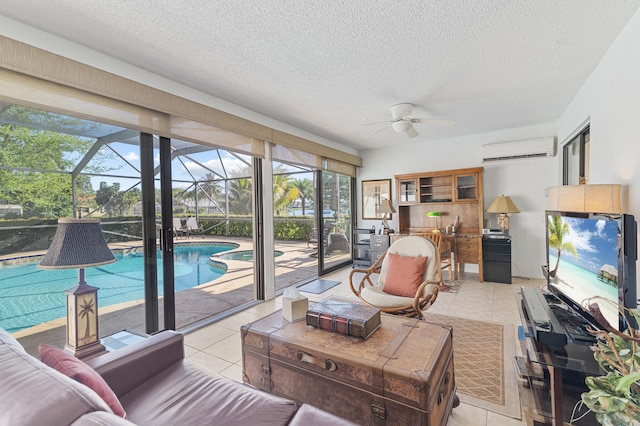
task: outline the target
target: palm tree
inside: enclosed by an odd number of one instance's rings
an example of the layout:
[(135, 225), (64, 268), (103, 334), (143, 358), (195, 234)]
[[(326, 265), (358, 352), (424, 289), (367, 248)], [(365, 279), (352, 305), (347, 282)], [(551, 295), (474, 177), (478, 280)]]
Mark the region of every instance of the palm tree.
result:
[(86, 319), (86, 328), (85, 332), (84, 339), (88, 339), (91, 335), (90, 324), (90, 314), (95, 314), (94, 307), (94, 302), (92, 298), (83, 298), (80, 305), (80, 309), (79, 316)]
[(302, 179), (294, 179), (291, 184), (296, 188), (298, 193), (298, 197), (301, 201), (302, 213), (303, 216), (306, 215), (306, 201), (314, 198), (314, 189), (313, 180), (306, 178)]
[(229, 181), (229, 195), (230, 213), (244, 215), (251, 214), (252, 204), (252, 180), (248, 178), (237, 178)]
[(286, 174), (274, 174), (273, 179), (273, 186), (274, 208), (276, 215), (280, 215), (281, 211), (291, 204), (298, 196), (297, 189), (292, 184), (290, 175)]
[(549, 248), (553, 248), (557, 249), (557, 258), (555, 267), (549, 273), (550, 277), (555, 277), (557, 272), (562, 251), (572, 254), (576, 259), (578, 258), (576, 250), (572, 243), (563, 241), (570, 231), (568, 224), (563, 222), (562, 217), (553, 215), (549, 217), (548, 226), (548, 238)]

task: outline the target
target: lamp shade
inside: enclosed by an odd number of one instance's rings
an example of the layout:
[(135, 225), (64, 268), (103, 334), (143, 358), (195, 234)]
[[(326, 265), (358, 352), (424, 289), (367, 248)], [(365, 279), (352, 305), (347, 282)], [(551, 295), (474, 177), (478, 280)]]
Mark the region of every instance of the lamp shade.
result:
[(486, 211), (489, 213), (519, 213), (520, 211), (516, 206), (509, 196), (502, 195), (495, 198), (489, 206)]
[(396, 212), (391, 203), (389, 199), (383, 199), (379, 208), (379, 213), (387, 214), (391, 214)]
[(111, 263), (116, 261), (104, 238), (98, 219), (73, 219), (63, 218), (58, 220), (58, 226), (51, 244), (47, 252), (38, 265), (38, 269), (69, 269), (93, 267)]
[(426, 214), (427, 217), (439, 217), (441, 216), (440, 212), (436, 211), (431, 211)]
[(586, 185), (566, 185), (548, 188), (548, 202), (547, 209), (552, 210), (572, 212), (603, 213), (612, 213), (616, 214), (622, 212), (620, 198), (621, 185), (617, 184), (590, 184)]

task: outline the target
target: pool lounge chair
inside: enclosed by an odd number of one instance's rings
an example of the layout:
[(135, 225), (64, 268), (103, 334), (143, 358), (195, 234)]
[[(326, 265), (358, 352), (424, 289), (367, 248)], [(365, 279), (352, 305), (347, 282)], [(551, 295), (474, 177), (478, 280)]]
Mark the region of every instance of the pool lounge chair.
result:
[(201, 235), (202, 238), (204, 238), (204, 232), (203, 228), (199, 226), (195, 218), (193, 217), (189, 217), (186, 222), (187, 235), (197, 235), (195, 234)]
[(180, 218), (173, 218), (173, 231), (174, 237), (184, 236), (187, 235), (187, 229), (183, 227), (182, 222)]

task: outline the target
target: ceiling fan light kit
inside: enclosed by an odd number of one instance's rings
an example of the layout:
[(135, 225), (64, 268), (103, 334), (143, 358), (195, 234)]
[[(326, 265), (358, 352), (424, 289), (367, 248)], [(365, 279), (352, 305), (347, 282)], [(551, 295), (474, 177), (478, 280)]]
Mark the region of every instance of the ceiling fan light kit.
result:
[(399, 133), (403, 133), (409, 130), (412, 126), (412, 124), (410, 120), (397, 120), (399, 121), (394, 121), (391, 125), (394, 131), (398, 132)]
[(410, 103), (399, 103), (390, 107), (390, 110), (393, 120), (383, 122), (367, 123), (367, 125), (376, 124), (381, 124), (386, 123), (386, 126), (365, 137), (365, 139), (374, 135), (390, 127), (397, 133), (406, 134), (409, 138), (413, 138), (419, 135), (414, 125), (415, 124), (436, 123), (448, 125), (456, 124), (454, 120), (449, 120), (426, 118), (419, 118), (409, 116), (413, 113), (414, 104)]

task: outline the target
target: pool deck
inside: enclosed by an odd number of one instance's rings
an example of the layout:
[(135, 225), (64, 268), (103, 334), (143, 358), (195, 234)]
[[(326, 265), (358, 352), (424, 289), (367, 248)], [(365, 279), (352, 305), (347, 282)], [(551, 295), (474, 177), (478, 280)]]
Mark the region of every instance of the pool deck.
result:
[[(206, 320), (217, 320), (256, 303), (254, 299), (254, 271), (253, 262), (236, 260), (220, 259), (227, 267), (226, 273), (216, 280), (176, 293), (176, 330), (187, 330)], [(317, 277), (318, 260), (313, 254), (317, 251), (315, 247), (309, 247), (306, 241), (276, 241), (275, 248), (284, 254), (275, 258), (275, 283), (276, 293), (286, 287), (303, 283)], [(131, 329), (145, 333), (145, 316), (144, 301), (133, 301), (107, 307), (100, 308), (99, 332), (101, 336), (107, 336), (125, 329)], [(59, 347), (64, 347), (66, 328), (66, 318), (60, 318), (13, 334), (30, 354), (37, 355), (37, 344), (45, 343)], [(220, 237), (177, 238), (174, 244), (191, 244), (220, 242), (235, 243), (240, 245), (231, 251), (253, 250), (252, 240)], [(109, 244), (113, 250), (141, 247), (141, 242)], [(160, 328), (163, 329), (163, 300), (161, 296), (158, 306)], [(332, 261), (351, 257), (349, 253), (335, 255), (329, 258)], [(21, 253), (21, 259), (43, 254), (41, 252)]]

